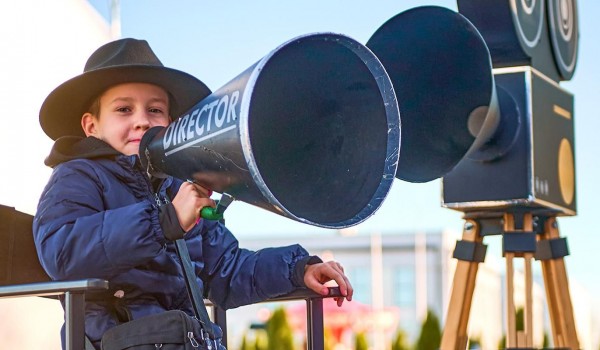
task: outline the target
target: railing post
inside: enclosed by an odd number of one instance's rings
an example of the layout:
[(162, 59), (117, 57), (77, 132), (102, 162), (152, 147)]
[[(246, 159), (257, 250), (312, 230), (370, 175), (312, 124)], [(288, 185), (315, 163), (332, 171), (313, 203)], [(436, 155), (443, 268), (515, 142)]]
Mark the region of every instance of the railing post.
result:
[(85, 300), (83, 292), (76, 292), (66, 291), (65, 296), (65, 350), (84, 350), (85, 346)]
[(307, 345), (309, 350), (324, 350), (324, 331), (323, 308), (323, 298), (309, 298), (306, 299), (307, 309)]

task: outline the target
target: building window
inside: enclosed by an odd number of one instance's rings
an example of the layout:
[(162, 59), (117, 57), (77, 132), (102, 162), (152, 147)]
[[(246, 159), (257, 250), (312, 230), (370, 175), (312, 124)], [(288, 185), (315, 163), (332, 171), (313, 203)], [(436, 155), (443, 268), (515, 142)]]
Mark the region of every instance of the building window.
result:
[(394, 304), (400, 307), (414, 307), (415, 303), (415, 273), (412, 266), (397, 266), (393, 272), (393, 286)]
[(354, 292), (353, 299), (365, 304), (371, 304), (372, 300), (371, 275), (370, 268), (364, 267), (354, 267), (348, 270), (347, 273), (353, 286)]

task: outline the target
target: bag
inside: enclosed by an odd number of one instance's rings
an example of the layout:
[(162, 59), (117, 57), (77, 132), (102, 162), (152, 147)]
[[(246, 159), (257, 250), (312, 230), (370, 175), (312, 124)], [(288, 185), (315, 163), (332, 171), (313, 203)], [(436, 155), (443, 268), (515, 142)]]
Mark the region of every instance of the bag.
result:
[(154, 349), (171, 350), (226, 350), (221, 341), (223, 333), (219, 326), (210, 321), (202, 296), (202, 289), (199, 284), (195, 282), (195, 275), (186, 243), (182, 238), (174, 242), (183, 268), (186, 285), (196, 318), (190, 316), (179, 310), (173, 310), (140, 318), (123, 323), (106, 331), (101, 340), (101, 350), (150, 350)]
[(196, 319), (179, 310), (173, 310), (144, 317), (121, 324), (106, 331), (101, 340), (101, 350), (150, 350), (154, 349), (171, 350), (227, 350), (221, 343), (222, 332), (219, 326), (211, 322), (207, 326), (211, 327), (215, 336), (213, 340), (203, 328), (203, 325)]

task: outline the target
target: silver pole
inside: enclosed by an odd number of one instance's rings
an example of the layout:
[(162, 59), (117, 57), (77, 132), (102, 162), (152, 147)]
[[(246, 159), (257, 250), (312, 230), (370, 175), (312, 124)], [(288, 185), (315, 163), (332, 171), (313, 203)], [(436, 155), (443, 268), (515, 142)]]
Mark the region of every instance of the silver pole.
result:
[(111, 0), (111, 5), (110, 28), (110, 35), (113, 41), (121, 37), (121, 29), (120, 6), (120, 0)]

